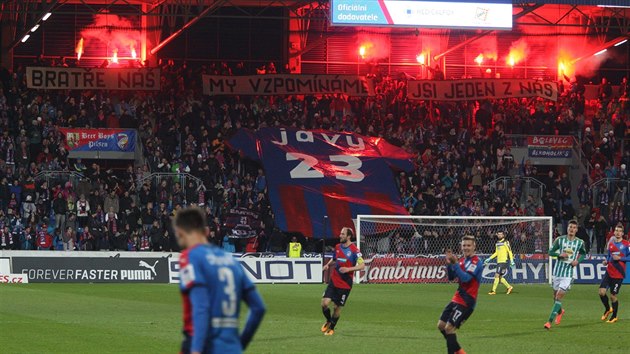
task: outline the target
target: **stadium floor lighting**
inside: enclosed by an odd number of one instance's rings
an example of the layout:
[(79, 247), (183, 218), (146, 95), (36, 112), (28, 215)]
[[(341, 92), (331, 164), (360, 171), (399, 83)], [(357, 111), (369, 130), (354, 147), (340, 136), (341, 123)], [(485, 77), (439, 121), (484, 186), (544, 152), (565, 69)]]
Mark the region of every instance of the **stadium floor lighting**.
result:
[(616, 47), (621, 45), (627, 42), (628, 40), (629, 39), (625, 39), (619, 42), (614, 45)]
[(53, 13), (49, 12), (47, 13), (42, 17), (42, 21), (46, 21), (52, 14)]
[(607, 51), (607, 49), (603, 49), (593, 55), (597, 56), (601, 54), (602, 54)]
[(26, 34), (22, 39), (21, 42), (23, 43), (27, 41), (30, 37), (30, 34)]
[(36, 25), (32, 27), (31, 32), (33, 32), (37, 31), (37, 30), (40, 26), (41, 25), (37, 24)]

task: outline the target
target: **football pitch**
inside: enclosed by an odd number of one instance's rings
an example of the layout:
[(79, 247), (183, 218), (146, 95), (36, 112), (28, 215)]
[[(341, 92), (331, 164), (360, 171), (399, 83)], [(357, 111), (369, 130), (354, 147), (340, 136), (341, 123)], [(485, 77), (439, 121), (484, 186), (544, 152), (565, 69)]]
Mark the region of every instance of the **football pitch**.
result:
[[(3, 284), (0, 288), (0, 353), (178, 353), (181, 337), (181, 302), (176, 285), (84, 284), (35, 284), (13, 285)], [(258, 285), (269, 310), (247, 353), (446, 353), (445, 341), (436, 328), (437, 319), (456, 289), (455, 284), (358, 285), (353, 289), (333, 337), (324, 337), (319, 330), (323, 320), (319, 304), (325, 285)], [(610, 324), (599, 321), (603, 310), (595, 285), (575, 285), (563, 302), (566, 312), (562, 324), (547, 331), (542, 328), (552, 305), (551, 289), (546, 285), (519, 285), (512, 295), (486, 295), (490, 285), (484, 283), (476, 311), (461, 329), (458, 338), (467, 353), (628, 353), (630, 341), (630, 285), (620, 291), (620, 322)]]

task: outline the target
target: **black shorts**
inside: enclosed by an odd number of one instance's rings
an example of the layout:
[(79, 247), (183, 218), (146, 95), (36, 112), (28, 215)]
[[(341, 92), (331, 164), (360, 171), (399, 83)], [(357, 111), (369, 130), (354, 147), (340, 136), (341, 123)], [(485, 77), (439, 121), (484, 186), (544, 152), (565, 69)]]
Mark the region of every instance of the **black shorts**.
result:
[(501, 276), (505, 276), (507, 273), (509, 268), (509, 264), (507, 263), (497, 263), (496, 272), (496, 274), (498, 274)]
[(603, 279), (600, 285), (600, 288), (610, 289), (610, 293), (614, 295), (618, 295), (619, 291), (624, 279), (619, 278), (621, 279), (610, 278), (608, 274), (606, 274)]
[(350, 293), (351, 289), (344, 289), (335, 287), (331, 280), (328, 285), (323, 295), (323, 298), (330, 298), (333, 302), (339, 306), (344, 306)]
[(450, 302), (444, 309), (440, 318), (440, 320), (446, 323), (449, 323), (455, 327), (458, 328), (470, 317), (473, 312), (473, 309), (454, 302)]

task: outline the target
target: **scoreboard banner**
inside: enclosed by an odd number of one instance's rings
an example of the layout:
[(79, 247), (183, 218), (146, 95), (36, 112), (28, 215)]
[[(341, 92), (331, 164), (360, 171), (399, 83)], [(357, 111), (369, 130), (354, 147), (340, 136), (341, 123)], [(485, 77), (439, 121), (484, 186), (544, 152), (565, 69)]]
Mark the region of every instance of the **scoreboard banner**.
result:
[(414, 100), (426, 100), (449, 101), (493, 99), (506, 98), (539, 97), (551, 100), (556, 101), (558, 97), (558, 87), (556, 82), (548, 81), (542, 81), (527, 79), (464, 79), (460, 80), (409, 80), (408, 85), (407, 98)]
[(108, 151), (134, 153), (136, 145), (136, 131), (132, 129), (99, 129), (77, 128), (59, 128), (59, 131), (63, 134), (65, 143), (64, 148), (70, 152), (79, 151)]
[(512, 5), (511, 0), (476, 1), (472, 0), (440, 0), (428, 1), (406, 0), (331, 0), (331, 21), (333, 25), (358, 26), (368, 25), (386, 27), (422, 27), (468, 29), (512, 29)]
[(28, 281), (34, 283), (128, 283), (169, 283), (168, 258), (160, 258), (144, 257), (140, 258), (106, 257), (95, 258), (89, 257), (43, 257), (39, 256), (27, 257), (12, 257), (12, 272), (18, 274), (24, 274), (28, 277)]
[(26, 74), (27, 87), (35, 89), (62, 90), (128, 90), (141, 91), (160, 90), (160, 70), (156, 68), (78, 68), (56, 67), (26, 67)]
[(277, 226), (284, 232), (301, 232), (305, 237), (337, 237), (342, 227), (350, 227), (358, 214), (379, 214), (408, 215), (401, 202), (395, 182), (393, 170), (408, 171), (414, 167), (410, 160), (412, 155), (380, 138), (363, 136), (352, 133), (317, 130), (312, 131), (278, 128), (264, 128), (254, 132), (244, 129), (239, 130), (227, 143), (233, 149), (241, 151), (245, 156), (261, 162), (266, 172), (268, 191)]
[(225, 76), (203, 75), (203, 94), (208, 95), (252, 95), (256, 96), (267, 95), (298, 95), (331, 94), (338, 93), (358, 97), (371, 96), (375, 95), (373, 82), (362, 76), (352, 75), (305, 75), (283, 74), (271, 74), (269, 75), (234, 76)]

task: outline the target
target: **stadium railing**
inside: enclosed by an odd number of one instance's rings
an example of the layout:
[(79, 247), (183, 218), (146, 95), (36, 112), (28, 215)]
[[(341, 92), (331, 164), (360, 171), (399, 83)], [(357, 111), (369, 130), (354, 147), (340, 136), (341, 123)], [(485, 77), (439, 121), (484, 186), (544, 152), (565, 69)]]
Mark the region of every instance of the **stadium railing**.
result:
[(626, 206), (630, 201), (630, 180), (618, 178), (604, 178), (594, 182), (591, 186), (593, 205), (594, 208), (599, 206), (599, 196), (605, 186), (607, 191), (609, 194), (609, 202), (619, 202)]
[[(158, 187), (162, 181), (167, 181), (167, 184), (169, 192), (173, 192), (173, 187), (174, 183), (179, 183), (181, 187), (181, 191), (184, 195), (184, 197), (192, 193), (197, 196), (200, 186), (205, 190), (206, 186), (204, 185), (202, 180), (188, 173), (159, 173), (155, 172), (136, 180), (136, 186), (137, 190), (141, 189), (143, 184), (148, 181), (154, 188), (157, 199), (159, 196), (159, 191)], [(191, 204), (192, 201), (187, 201), (187, 204)], [(192, 181), (192, 187), (188, 186)], [(193, 202), (197, 203), (198, 199)]]
[(520, 202), (524, 202), (529, 194), (536, 200), (541, 199), (544, 195), (544, 191), (545, 185), (537, 179), (532, 177), (512, 176), (514, 177), (502, 176), (504, 177), (499, 177), (489, 182), (488, 185), (492, 191), (496, 191), (501, 183), (502, 183), (507, 194), (514, 185), (521, 193)]
[(78, 172), (72, 171), (63, 171), (45, 170), (40, 172), (34, 176), (34, 180), (39, 184), (40, 183), (46, 182), (49, 187), (53, 187), (59, 184), (63, 186), (68, 182), (72, 183), (71, 184), (75, 190), (80, 180), (83, 179), (90, 180), (86, 176)]

